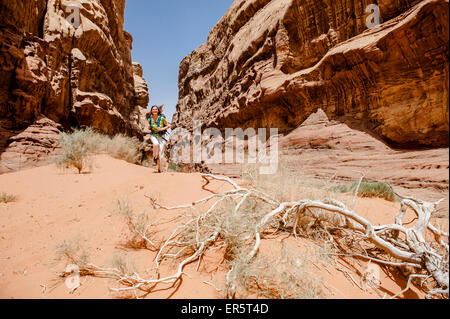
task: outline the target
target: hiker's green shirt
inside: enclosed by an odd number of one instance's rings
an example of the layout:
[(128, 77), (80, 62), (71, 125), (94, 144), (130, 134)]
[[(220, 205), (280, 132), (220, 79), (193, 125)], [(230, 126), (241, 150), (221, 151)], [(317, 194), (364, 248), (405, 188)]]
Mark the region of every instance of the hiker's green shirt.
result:
[(165, 117), (160, 115), (156, 121), (153, 117), (153, 116), (149, 119), (149, 123), (152, 130), (152, 134), (157, 137), (161, 137), (163, 136), (165, 132), (160, 132), (156, 129), (159, 127), (159, 128), (163, 128), (167, 126), (168, 124), (167, 119), (166, 121)]

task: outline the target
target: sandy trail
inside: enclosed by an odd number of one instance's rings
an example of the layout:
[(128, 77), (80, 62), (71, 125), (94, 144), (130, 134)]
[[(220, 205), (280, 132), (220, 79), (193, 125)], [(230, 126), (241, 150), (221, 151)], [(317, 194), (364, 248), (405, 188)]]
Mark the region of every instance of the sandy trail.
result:
[[(151, 212), (150, 205), (146, 196), (158, 196), (161, 202), (169, 206), (184, 204), (206, 197), (211, 193), (202, 189), (203, 181), (200, 174), (165, 173), (158, 175), (151, 169), (130, 164), (104, 155), (96, 156), (92, 173), (80, 175), (71, 170), (62, 171), (51, 165), (8, 174), (0, 175), (0, 191), (16, 195), (17, 201), (0, 205), (0, 298), (94, 298), (118, 298), (108, 290), (116, 285), (108, 279), (85, 277), (81, 279), (81, 287), (71, 294), (62, 280), (57, 281), (59, 273), (63, 272), (67, 264), (55, 260), (56, 246), (66, 241), (77, 241), (89, 252), (89, 261), (100, 266), (108, 266), (114, 254), (129, 255), (142, 275), (152, 276), (155, 254), (146, 250), (127, 249), (123, 247), (129, 232), (122, 217), (112, 212), (116, 200), (129, 200), (136, 212)], [(363, 291), (349, 277), (360, 283), (360, 272), (367, 264), (361, 261), (347, 263), (340, 261), (342, 270), (338, 270), (332, 265), (317, 270), (317, 276), (322, 276), (328, 290), (327, 298), (377, 298), (391, 296), (404, 288), (406, 281), (381, 272), (382, 287), (378, 290), (370, 289)], [(197, 273), (197, 262), (186, 267), (182, 283), (177, 291), (160, 289), (146, 298), (195, 298), (213, 299), (222, 297), (210, 283), (219, 283), (226, 271), (225, 265), (218, 266), (222, 258), (220, 250), (205, 254)], [(359, 199), (357, 209), (361, 215), (370, 217), (374, 223), (392, 222), (400, 204), (377, 199)], [(158, 212), (151, 215), (160, 220), (163, 233), (169, 233), (176, 225), (169, 222), (178, 214), (174, 212)], [(219, 192), (229, 189), (229, 185), (219, 182), (212, 182), (207, 188)], [(414, 288), (403, 297), (409, 298), (421, 298), (425, 295)], [(290, 239), (291, 245), (313, 245), (307, 241)], [(161, 270), (169, 275), (175, 271), (167, 265)], [(265, 245), (271, 245), (271, 240), (265, 240)]]

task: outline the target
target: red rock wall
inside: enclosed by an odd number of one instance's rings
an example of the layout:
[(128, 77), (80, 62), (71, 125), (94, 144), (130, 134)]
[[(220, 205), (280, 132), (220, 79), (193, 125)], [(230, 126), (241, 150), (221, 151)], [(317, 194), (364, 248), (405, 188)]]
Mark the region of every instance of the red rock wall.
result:
[(144, 128), (141, 122), (145, 115), (148, 98), (148, 88), (142, 76), (142, 68), (136, 63), (134, 67), (131, 58), (132, 36), (123, 30), (125, 0), (76, 0), (69, 3), (80, 7), (80, 26), (76, 28), (67, 21), (71, 13), (67, 6), (69, 2), (58, 0), (1, 0), (0, 7), (0, 119), (4, 129), (22, 129), (33, 123), (43, 115), (57, 123), (61, 123), (66, 129), (72, 126), (93, 126), (108, 134), (121, 133), (141, 135)]
[(379, 26), (368, 30), (366, 23), (368, 15), (365, 10), (372, 0), (349, 1), (344, 0), (237, 0), (211, 32), (206, 42), (181, 62), (179, 74), (179, 100), (174, 120), (176, 126), (192, 128), (192, 119), (201, 119), (205, 126), (230, 127), (278, 127), (281, 132), (291, 132), (318, 108), (322, 108), (330, 119), (357, 122), (360, 128), (372, 131), (394, 146), (413, 147), (420, 145), (436, 147), (448, 146), (449, 116), (448, 92), (449, 4), (447, 0), (378, 0), (381, 16)]

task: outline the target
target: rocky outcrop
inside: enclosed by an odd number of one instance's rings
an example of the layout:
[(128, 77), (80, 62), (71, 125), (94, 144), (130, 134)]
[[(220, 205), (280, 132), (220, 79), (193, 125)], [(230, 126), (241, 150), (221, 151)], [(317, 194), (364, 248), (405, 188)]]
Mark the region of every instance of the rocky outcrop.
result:
[(279, 147), (283, 153), (288, 154), (302, 153), (302, 150), (312, 150), (310, 151), (325, 150), (346, 151), (356, 155), (362, 152), (385, 153), (391, 153), (392, 150), (386, 145), (369, 134), (360, 130), (351, 129), (348, 124), (330, 120), (321, 108), (314, 113), (301, 125), (286, 136), (279, 137)]
[(27, 0), (9, 0), (0, 2), (0, 123), (3, 131), (23, 130), (43, 116), (67, 129), (76, 126), (91, 126), (107, 134), (122, 133), (142, 137), (145, 126), (145, 115), (149, 97), (147, 84), (143, 78), (142, 67), (131, 60), (132, 36), (123, 29), (125, 0), (76, 0), (72, 1), (50, 0), (36, 0), (31, 3)]
[[(300, 126), (285, 136), (280, 136), (279, 141), (280, 152), (279, 161), (279, 167), (288, 164), (296, 168), (296, 173), (302, 172), (305, 176), (312, 176), (321, 180), (324, 185), (345, 184), (359, 180), (363, 175), (366, 181), (386, 182), (394, 186), (398, 193), (405, 196), (412, 196), (429, 201), (437, 201), (441, 199), (445, 199), (438, 207), (436, 217), (449, 218), (449, 202), (448, 198), (449, 184), (449, 155), (448, 148), (444, 148), (421, 150), (394, 150), (367, 131), (354, 129), (352, 123), (345, 123), (328, 119), (324, 111), (320, 109), (308, 117)], [(242, 178), (242, 164), (211, 164), (207, 166), (213, 174), (226, 175), (231, 177)]]
[(449, 188), (449, 150), (445, 148), (422, 150), (393, 150), (368, 132), (352, 129), (349, 124), (336, 121), (329, 120), (321, 109), (311, 115), (303, 124), (286, 136), (280, 138), (279, 145), (282, 150), (280, 159), (290, 159), (307, 174), (317, 177), (325, 181), (340, 183), (358, 180), (363, 175), (368, 181), (382, 181), (390, 183), (401, 194), (415, 197), (431, 201), (445, 199), (438, 207), (439, 216), (448, 218), (449, 210), (448, 192)]
[(125, 0), (98, 0), (92, 1), (80, 0), (68, 2), (57, 0), (38, 0), (32, 5), (25, 0), (1, 2), (1, 72), (0, 94), (1, 111), (0, 116), (13, 127), (25, 126), (34, 122), (38, 115), (42, 114), (67, 128), (76, 125), (93, 126), (107, 133), (138, 133), (130, 120), (130, 116), (138, 105), (145, 108), (148, 102), (148, 91), (140, 69), (131, 62), (132, 37), (123, 28), (123, 22)]
[(8, 146), (0, 156), (0, 174), (32, 167), (47, 163), (52, 160), (50, 155), (59, 147), (60, 134), (63, 130), (62, 126), (44, 117), (37, 120), (31, 125), (21, 132), (16, 133), (7, 140)]
[(289, 133), (300, 125), (320, 107), (330, 119), (343, 122), (350, 120), (358, 129), (367, 130), (393, 146), (402, 147), (430, 146), (435, 147), (448, 146), (449, 118), (448, 86), (449, 74), (449, 2), (445, 0), (388, 0), (378, 1), (381, 25), (368, 29), (366, 22), (371, 12), (366, 13), (366, 7), (374, 1), (322, 0), (237, 0), (211, 32), (208, 41), (182, 60), (179, 73), (179, 100), (174, 118), (174, 125), (192, 129), (192, 119), (201, 119), (206, 127), (278, 127), (282, 133)]
[(144, 78), (143, 77), (143, 71), (142, 66), (138, 63), (134, 62), (133, 65), (134, 84), (135, 92), (136, 104), (142, 106), (147, 106), (149, 102), (148, 86)]

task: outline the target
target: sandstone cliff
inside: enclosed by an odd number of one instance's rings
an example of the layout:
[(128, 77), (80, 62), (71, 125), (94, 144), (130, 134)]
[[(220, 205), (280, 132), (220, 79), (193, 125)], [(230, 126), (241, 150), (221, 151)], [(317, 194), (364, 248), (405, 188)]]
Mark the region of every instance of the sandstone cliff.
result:
[[(142, 77), (142, 67), (137, 63), (133, 63), (131, 58), (132, 38), (130, 34), (123, 30), (124, 18), (125, 0), (3, 0), (0, 4), (0, 120), (3, 139), (1, 152), (15, 140), (11, 137), (34, 123), (39, 127), (46, 123), (53, 127), (68, 129), (74, 126), (92, 126), (107, 134), (123, 133), (137, 136), (141, 136), (144, 128), (142, 124), (149, 99), (147, 85)], [(35, 150), (39, 152), (39, 144)]]
[(366, 21), (370, 13), (366, 13), (367, 6), (375, 1), (368, 0), (351, 1), (345, 0), (236, 0), (226, 14), (211, 32), (208, 41), (182, 60), (179, 73), (179, 100), (174, 120), (176, 126), (192, 128), (192, 118), (202, 120), (205, 126), (228, 127), (277, 127), (284, 133), (290, 133), (320, 107), (330, 119), (356, 124), (355, 128), (367, 131), (382, 138), (391, 145), (404, 147), (427, 146), (437, 147), (448, 146), (449, 116), (448, 88), (449, 72), (449, 4), (448, 0), (378, 0), (381, 25), (368, 29)]

